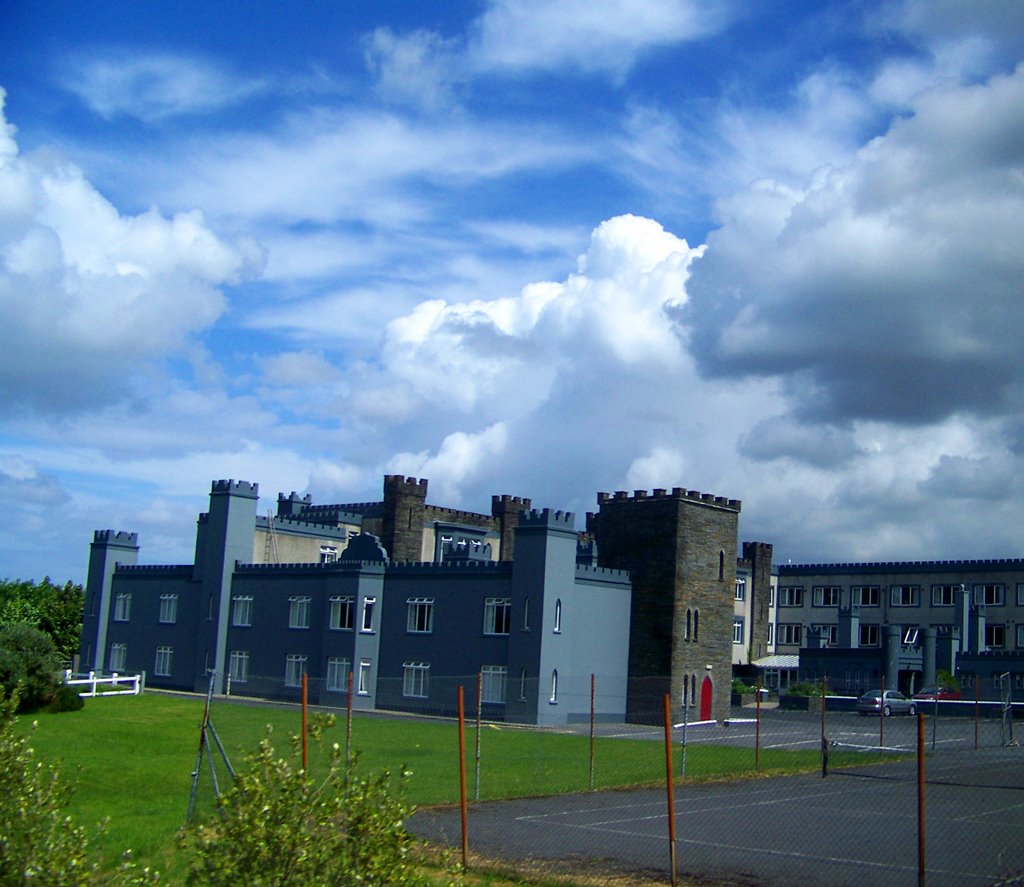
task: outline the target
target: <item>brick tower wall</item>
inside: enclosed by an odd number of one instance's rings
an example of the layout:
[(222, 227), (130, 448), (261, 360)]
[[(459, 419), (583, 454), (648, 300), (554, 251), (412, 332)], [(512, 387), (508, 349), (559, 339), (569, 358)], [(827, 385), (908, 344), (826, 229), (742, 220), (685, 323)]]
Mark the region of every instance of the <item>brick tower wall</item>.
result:
[(515, 529), (520, 525), (520, 513), (524, 511), (529, 512), (531, 508), (531, 499), (507, 495), (493, 495), (491, 512), (498, 524), (497, 529), (500, 535), (500, 549), (498, 557), (503, 561), (513, 561), (514, 549), (514, 539)]
[(749, 658), (752, 662), (768, 654), (768, 629), (770, 621), (769, 602), (773, 552), (772, 544), (759, 542), (744, 542), (742, 548), (742, 559), (751, 572), (751, 582), (749, 587), (751, 623)]
[(384, 480), (384, 494), (381, 523), (381, 541), (392, 562), (418, 562), (422, 560), (423, 533), (428, 483), (427, 479), (406, 478), (400, 475), (385, 475)]
[[(629, 663), (630, 686), (626, 714), (632, 720), (648, 720), (659, 710), (663, 694), (669, 692), (674, 711), (681, 708), (684, 676), (694, 675), (698, 696), (705, 676), (710, 676), (714, 686), (712, 717), (720, 721), (728, 716), (730, 707), (732, 620), (740, 501), (677, 488), (670, 491), (598, 494), (599, 512), (591, 518), (588, 528), (597, 540), (599, 565), (629, 571), (633, 582)], [(687, 609), (691, 615), (689, 638), (687, 634)]]

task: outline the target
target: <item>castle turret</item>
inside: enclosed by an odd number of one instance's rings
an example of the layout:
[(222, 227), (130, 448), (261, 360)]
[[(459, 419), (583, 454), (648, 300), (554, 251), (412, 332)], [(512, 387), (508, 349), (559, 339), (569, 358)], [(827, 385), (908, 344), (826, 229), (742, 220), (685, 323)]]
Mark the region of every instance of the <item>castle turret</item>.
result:
[(423, 560), (423, 537), (428, 480), (387, 474), (384, 478), (384, 492), (381, 541), (393, 562), (418, 562)]
[(118, 564), (136, 565), (139, 550), (137, 533), (109, 530), (96, 530), (91, 544), (87, 578), (86, 595), (80, 646), (80, 662), (83, 669), (102, 670), (106, 647), (107, 629), (110, 616), (111, 594), (113, 574)]
[(520, 520), (520, 512), (531, 510), (531, 499), (507, 495), (493, 495), (492, 500), (491, 515), (498, 520), (498, 529), (500, 536), (499, 560), (506, 561), (513, 561), (515, 530)]

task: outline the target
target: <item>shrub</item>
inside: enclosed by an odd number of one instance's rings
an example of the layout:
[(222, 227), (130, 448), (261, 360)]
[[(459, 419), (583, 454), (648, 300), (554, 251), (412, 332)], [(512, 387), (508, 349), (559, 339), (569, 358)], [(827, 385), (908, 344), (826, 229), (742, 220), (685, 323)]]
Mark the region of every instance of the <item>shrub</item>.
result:
[(57, 690), (49, 706), (49, 711), (56, 713), (82, 710), (84, 706), (84, 700), (79, 696), (77, 691), (72, 687), (65, 685), (60, 685)]
[(741, 694), (752, 694), (756, 692), (756, 688), (745, 683), (741, 680), (735, 678), (732, 683), (732, 693)]
[[(189, 885), (278, 885), (341, 884), (382, 885), (423, 885), (432, 883), (420, 875), (410, 856), (416, 842), (402, 824), (413, 810), (405, 804), (387, 771), (373, 777), (361, 777), (345, 766), (337, 742), (331, 748), (327, 773), (320, 781), (292, 763), (298, 756), (297, 747), (291, 760), (277, 755), (269, 732), (255, 753), (247, 756), (247, 770), (238, 774), (235, 785), (218, 801), (222, 818), (185, 832), (182, 843), (189, 856)], [(319, 742), (325, 721), (319, 721), (310, 732)], [(295, 747), (301, 738), (293, 737)]]
[(58, 664), (53, 641), (46, 633), (23, 623), (0, 626), (0, 684), (6, 697), (11, 698), (17, 693), (19, 701), (18, 710), (23, 712), (37, 709), (51, 701), (58, 685), (55, 675)]

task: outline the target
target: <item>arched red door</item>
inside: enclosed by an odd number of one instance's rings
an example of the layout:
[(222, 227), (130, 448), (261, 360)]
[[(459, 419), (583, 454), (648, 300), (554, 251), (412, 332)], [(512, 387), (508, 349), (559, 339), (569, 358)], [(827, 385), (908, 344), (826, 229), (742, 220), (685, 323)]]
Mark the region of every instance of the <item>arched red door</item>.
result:
[(713, 690), (711, 678), (706, 675), (701, 685), (700, 706), (700, 720), (704, 721), (711, 720), (712, 716), (712, 696)]

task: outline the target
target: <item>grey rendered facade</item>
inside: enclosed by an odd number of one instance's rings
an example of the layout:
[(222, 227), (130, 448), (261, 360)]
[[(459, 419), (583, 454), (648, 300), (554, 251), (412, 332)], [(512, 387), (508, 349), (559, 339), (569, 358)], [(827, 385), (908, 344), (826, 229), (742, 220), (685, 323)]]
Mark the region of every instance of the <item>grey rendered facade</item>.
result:
[(853, 693), (879, 684), (884, 677), (887, 686), (909, 692), (934, 683), (939, 669), (956, 674), (971, 697), (976, 686), (980, 699), (997, 699), (1009, 687), (1019, 699), (1024, 691), (1024, 559), (979, 560), (842, 564), (780, 565), (778, 569), (776, 652), (800, 654), (800, 678), (814, 681), (826, 675), (834, 688)]

